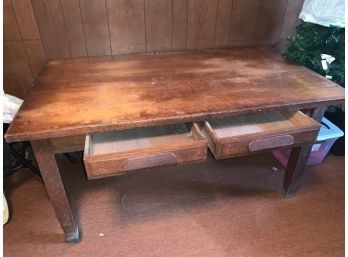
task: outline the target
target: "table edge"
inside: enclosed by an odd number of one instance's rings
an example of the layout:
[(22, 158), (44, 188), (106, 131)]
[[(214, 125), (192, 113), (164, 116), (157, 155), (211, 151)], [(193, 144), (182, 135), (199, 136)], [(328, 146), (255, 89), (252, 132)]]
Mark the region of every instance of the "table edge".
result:
[(175, 124), (183, 122), (196, 122), (214, 118), (222, 118), (228, 116), (234, 116), (258, 112), (278, 111), (283, 110), (306, 109), (321, 107), (326, 107), (330, 105), (337, 105), (344, 104), (344, 97), (340, 98), (315, 102), (299, 103), (290, 103), (286, 105), (278, 106), (278, 105), (244, 109), (236, 110), (229, 110), (210, 112), (181, 115), (143, 120), (135, 120), (102, 124), (94, 124), (88, 125), (84, 124), (82, 125), (69, 127), (62, 129), (57, 129), (37, 132), (17, 133), (11, 133), (11, 128), (13, 124), (10, 125), (4, 137), (7, 143), (21, 141), (26, 141), (47, 139), (60, 137), (79, 136), (95, 133), (108, 132), (108, 131), (117, 130), (130, 129), (134, 128), (155, 126), (171, 124)]

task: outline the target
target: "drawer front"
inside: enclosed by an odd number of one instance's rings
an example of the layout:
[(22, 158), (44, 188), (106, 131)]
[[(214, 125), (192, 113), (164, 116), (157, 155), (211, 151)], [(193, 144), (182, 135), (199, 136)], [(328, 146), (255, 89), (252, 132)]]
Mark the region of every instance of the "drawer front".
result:
[[(207, 154), (207, 142), (196, 130), (197, 128), (195, 124), (192, 128), (195, 132), (190, 134), (193, 135), (184, 142), (175, 140), (172, 141), (168, 140), (168, 144), (162, 145), (155, 145), (150, 147), (121, 151), (95, 155), (91, 154), (91, 147), (93, 147), (93, 140), (91, 136), (86, 136), (86, 144), (85, 148), (84, 161), (88, 179), (94, 179), (109, 176), (122, 174), (131, 171), (147, 168), (171, 165), (177, 165), (200, 162), (205, 161)], [(147, 142), (153, 140), (149, 137), (146, 137)]]
[(85, 158), (85, 166), (88, 178), (93, 179), (102, 177), (122, 174), (129, 171), (147, 168), (171, 165), (178, 165), (191, 163), (202, 162), (206, 160), (207, 152), (207, 146), (204, 142), (203, 144), (197, 144), (189, 146), (173, 147), (176, 149), (149, 150), (145, 153), (135, 151), (130, 153), (117, 155), (118, 154), (96, 158)]
[[(222, 140), (217, 144), (216, 148), (216, 152), (213, 153), (216, 159), (222, 159), (229, 158), (237, 156), (241, 156), (257, 152), (270, 150), (281, 147), (299, 145), (307, 143), (314, 143), (317, 135), (318, 130), (309, 130), (290, 134), (275, 136), (257, 137), (231, 141), (229, 140)], [(284, 137), (290, 137), (293, 138), (285, 143), (283, 142), (274, 142), (276, 137)], [(254, 149), (252, 146), (258, 142), (263, 140), (264, 144), (262, 145), (265, 147), (258, 149)]]
[(141, 169), (141, 168), (158, 167), (156, 166), (172, 165), (177, 163), (177, 159), (175, 153), (171, 152), (167, 152), (169, 153), (164, 153), (150, 154), (143, 156), (132, 157), (125, 160), (124, 161), (122, 165), (122, 169), (125, 171)]
[[(315, 142), (320, 126), (318, 123), (301, 113), (291, 114), (287, 114), (283, 117), (290, 117), (289, 120), (271, 121), (266, 124), (262, 124), (263, 120), (261, 119), (255, 119), (257, 122), (257, 128), (250, 121), (243, 123), (239, 119), (236, 127), (234, 124), (232, 119), (228, 124), (232, 125), (224, 125), (224, 129), (223, 133), (217, 133), (217, 129), (207, 121), (202, 128), (202, 132), (207, 139), (211, 151), (216, 159), (222, 159), (245, 155), (257, 152), (271, 150), (279, 147), (292, 146)], [(277, 128), (270, 129), (275, 122), (277, 122)], [(229, 136), (229, 126), (231, 126), (231, 131), (233, 136)], [(240, 125), (240, 131), (236, 136), (236, 130), (237, 132)], [(292, 121), (294, 115), (296, 119)], [(265, 119), (265, 123), (267, 123), (267, 119)], [(247, 127), (249, 123), (251, 127)], [(246, 131), (245, 135), (242, 131)]]

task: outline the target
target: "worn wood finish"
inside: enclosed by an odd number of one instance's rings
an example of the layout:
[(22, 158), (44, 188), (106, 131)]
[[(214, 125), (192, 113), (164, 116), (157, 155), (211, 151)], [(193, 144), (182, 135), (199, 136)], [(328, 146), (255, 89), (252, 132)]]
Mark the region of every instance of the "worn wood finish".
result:
[(108, 17), (106, 4), (105, 0), (80, 0), (80, 5), (85, 35), (88, 56), (108, 55), (112, 54), (111, 49), (109, 31)]
[(283, 146), (296, 145), (315, 142), (315, 137), (320, 126), (319, 124), (300, 112), (271, 112), (269, 113), (262, 113), (229, 118), (206, 121), (202, 129), (209, 143), (209, 147), (216, 159), (221, 159), (250, 154), (256, 151), (267, 150)]
[(146, 47), (148, 52), (163, 51), (168, 51), (172, 50), (173, 44), (173, 31), (172, 33), (173, 25), (173, 0), (145, 0), (145, 11), (146, 33)]
[(305, 68), (287, 63), (280, 57), (263, 48), (240, 48), (231, 50), (191, 52), (192, 53), (150, 54), (126, 56), (115, 58), (96, 58), (52, 61), (48, 63), (5, 136), (8, 141), (29, 140), (78, 135), (129, 128), (204, 120), (208, 118), (237, 115), (260, 111), (267, 111), (283, 109), (310, 108), (344, 103), (344, 89), (319, 75)]
[(52, 146), (49, 140), (40, 140), (36, 141), (31, 141), (31, 145), (35, 155), (36, 160), (39, 166), (42, 177), (48, 194), (59, 222), (65, 234), (67, 242), (74, 242), (79, 241), (79, 230), (76, 222), (73, 216), (69, 202), (63, 183), (61, 179), (60, 173), (57, 165)]
[(144, 0), (107, 0), (109, 23), (111, 41), (112, 55), (120, 54), (133, 53), (138, 53), (145, 52), (145, 41), (144, 6)]
[(279, 136), (273, 136), (265, 138), (259, 139), (254, 140), (249, 143), (249, 151), (252, 152), (260, 151), (265, 150), (272, 149), (280, 147), (289, 146), (293, 145), (295, 141), (293, 136), (291, 135), (281, 135)]
[[(292, 149), (286, 169), (284, 178), (283, 187), (283, 192), (284, 196), (289, 197), (293, 196), (296, 193), (300, 186), (301, 182), (306, 166), (312, 148), (312, 144), (308, 144), (296, 147)], [(312, 112), (312, 118), (318, 122), (322, 120), (326, 108), (314, 108)], [(315, 137), (316, 138), (317, 134)]]
[[(38, 75), (37, 60), (50, 59), (102, 55), (113, 55), (133, 53), (166, 51), (207, 48), (221, 48), (251, 45), (273, 45), (279, 42), (279, 31), (282, 27), (282, 32), (278, 49), (285, 49), (285, 38), (296, 24), (297, 16), (301, 6), (301, 0), (288, 1), (284, 0), (262, 0), (258, 1), (236, 0), (193, 1), (185, 0), (168, 0), (163, 1), (147, 0), (145, 9), (145, 0), (51, 0), (47, 1), (37, 0), (5, 0), (4, 5), (4, 39), (23, 41), (28, 57), (24, 57), (22, 62), (29, 58), (28, 67), (32, 72), (33, 79)], [(26, 94), (31, 82), (14, 83), (22, 74), (18, 71), (14, 73), (9, 71), (8, 62), (4, 61), (4, 66), (6, 86), (4, 85), (6, 92), (21, 97)], [(35, 40), (35, 48), (32, 52), (27, 45), (34, 45), (27, 41)], [(37, 48), (43, 45), (44, 55)], [(21, 93), (22, 88), (26, 88), (25, 92)], [(148, 31), (145, 37), (146, 26)], [(89, 53), (86, 51), (89, 44)]]
[(86, 141), (84, 155), (84, 161), (88, 178), (93, 179), (107, 176), (123, 174), (125, 172), (145, 168), (169, 165), (177, 165), (200, 162), (206, 160), (207, 150), (207, 142), (197, 133), (197, 125), (192, 125), (190, 134), (184, 124), (179, 125), (173, 125), (135, 129), (125, 131), (107, 132), (109, 133), (91, 135), (86, 137)]

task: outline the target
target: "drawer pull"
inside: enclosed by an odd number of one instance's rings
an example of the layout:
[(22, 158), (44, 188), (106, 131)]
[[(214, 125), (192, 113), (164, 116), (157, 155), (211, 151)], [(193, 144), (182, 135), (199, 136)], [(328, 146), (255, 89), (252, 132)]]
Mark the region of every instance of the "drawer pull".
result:
[(277, 136), (260, 139), (252, 141), (249, 144), (249, 150), (253, 152), (254, 151), (258, 151), (268, 149), (285, 146), (289, 146), (293, 144), (294, 144), (294, 139), (292, 135), (280, 135), (282, 136)]
[(136, 157), (125, 160), (123, 166), (124, 171), (133, 170), (144, 168), (154, 167), (159, 166), (174, 164), (178, 163), (177, 162), (175, 154), (171, 153), (159, 153), (161, 154), (157, 154), (142, 156)]

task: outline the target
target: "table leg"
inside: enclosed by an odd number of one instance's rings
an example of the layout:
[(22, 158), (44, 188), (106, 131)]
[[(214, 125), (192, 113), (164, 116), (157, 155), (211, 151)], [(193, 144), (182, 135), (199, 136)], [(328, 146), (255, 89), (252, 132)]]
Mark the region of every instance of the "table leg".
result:
[(67, 242), (79, 242), (79, 230), (76, 222), (74, 219), (71, 209), (61, 177), (60, 173), (55, 157), (51, 143), (49, 139), (45, 140), (39, 140), (31, 141), (31, 145), (37, 162), (47, 191), (55, 212), (61, 226), (65, 234)]
[[(299, 188), (304, 171), (309, 157), (311, 152), (312, 144), (308, 144), (302, 146), (294, 147), (291, 152), (287, 167), (285, 173), (283, 187), (283, 193), (286, 197), (290, 197), (294, 195)], [(312, 110), (311, 117), (318, 122), (321, 122), (323, 116), (325, 112), (326, 108), (317, 108)]]

